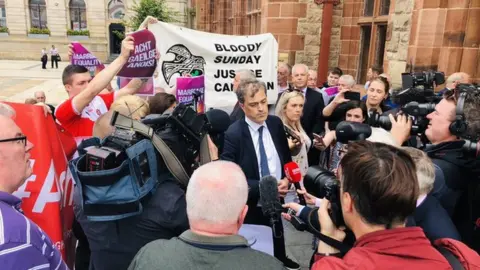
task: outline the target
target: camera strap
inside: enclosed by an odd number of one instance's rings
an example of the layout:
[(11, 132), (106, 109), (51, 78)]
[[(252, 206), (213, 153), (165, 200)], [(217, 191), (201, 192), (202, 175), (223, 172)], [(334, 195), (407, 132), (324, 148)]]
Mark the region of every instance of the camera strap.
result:
[[(352, 247), (341, 242), (337, 240), (323, 234), (319, 231), (309, 222), (307, 222), (307, 226), (309, 227), (309, 231), (313, 234), (323, 242), (332, 247), (333, 247), (338, 250), (343, 254), (346, 254)], [(310, 211), (308, 220), (311, 220), (312, 216), (312, 215), (314, 211)]]
[[(189, 177), (187, 173), (182, 165), (178, 159), (168, 146), (159, 136), (155, 134), (152, 128), (138, 121), (135, 121), (128, 117), (121, 114), (115, 111), (112, 117), (111, 125), (117, 127), (125, 129), (131, 129), (141, 134), (146, 137), (151, 139), (152, 143), (162, 157), (164, 162), (169, 170), (172, 174), (180, 183), (186, 187), (189, 181)], [(207, 152), (208, 150), (208, 141), (207, 143)]]

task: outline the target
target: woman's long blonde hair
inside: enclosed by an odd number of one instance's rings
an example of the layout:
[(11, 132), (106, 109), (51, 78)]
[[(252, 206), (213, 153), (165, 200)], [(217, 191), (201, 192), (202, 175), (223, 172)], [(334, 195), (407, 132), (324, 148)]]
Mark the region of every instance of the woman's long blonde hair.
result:
[[(275, 109), (275, 113), (282, 121), (284, 125), (289, 126), (289, 122), (286, 116), (285, 111), (287, 105), (290, 99), (297, 97), (301, 97), (304, 101), (305, 99), (304, 94), (298, 91), (285, 91), (281, 96), (279, 101)], [(302, 133), (306, 133), (305, 132), (301, 124), (300, 120), (295, 123), (295, 124), (294, 128)]]

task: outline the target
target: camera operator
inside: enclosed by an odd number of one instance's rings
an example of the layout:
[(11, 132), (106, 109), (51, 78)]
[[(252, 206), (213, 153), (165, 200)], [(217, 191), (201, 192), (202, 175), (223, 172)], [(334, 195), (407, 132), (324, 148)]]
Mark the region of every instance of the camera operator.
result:
[[(476, 90), (460, 91), (464, 85), (457, 85), (456, 90), (446, 92), (443, 99), (435, 106), (435, 111), (427, 115), (429, 122), (425, 135), (431, 143), (424, 150), (432, 160), (437, 168), (435, 178), (434, 188), (431, 194), (437, 198), (451, 217), (462, 237), (463, 241), (471, 245), (472, 223), (471, 211), (472, 207), (471, 202), (473, 195), (466, 191), (474, 192), (476, 185), (477, 176), (474, 172), (476, 164), (473, 158), (464, 157), (462, 149), (465, 143), (461, 138), (470, 138), (474, 141), (478, 141), (480, 134), (480, 91)], [(459, 100), (460, 92), (466, 92), (462, 110), (464, 116), (456, 115), (457, 103)], [(467, 124), (466, 128), (462, 134), (457, 134), (457, 127), (462, 125), (462, 122)], [(409, 133), (409, 129), (405, 129), (404, 134)], [(396, 133), (402, 132), (399, 128)]]
[[(346, 226), (352, 230), (357, 240), (353, 248), (343, 256), (334, 248), (321, 241), (316, 256), (316, 261), (312, 269), (377, 269), (379, 265), (388, 265), (388, 268), (417, 269), (424, 267), (442, 269), (451, 269), (449, 263), (442, 254), (433, 247), (421, 229), (417, 227), (405, 228), (406, 218), (414, 212), (419, 191), (414, 162), (408, 153), (395, 147), (379, 143), (373, 143), (365, 141), (350, 144), (347, 154), (342, 158), (338, 172), (338, 176), (340, 183), (340, 194), (341, 210)], [(318, 210), (319, 222), (321, 226), (321, 233), (331, 238), (341, 241), (345, 238), (345, 232), (335, 226), (329, 214), (330, 201), (324, 200)], [(478, 262), (478, 255), (473, 253), (464, 245), (454, 240), (445, 240), (458, 248), (454, 251), (462, 253), (462, 263)]]

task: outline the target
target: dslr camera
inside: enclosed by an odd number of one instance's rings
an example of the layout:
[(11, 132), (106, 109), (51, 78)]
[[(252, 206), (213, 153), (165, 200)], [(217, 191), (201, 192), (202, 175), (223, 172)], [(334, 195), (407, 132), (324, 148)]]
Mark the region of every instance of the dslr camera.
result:
[[(308, 168), (308, 169), (303, 181), (306, 190), (311, 194), (319, 198), (324, 198), (330, 201), (331, 205), (329, 212), (331, 218), (336, 227), (344, 226), (345, 225), (341, 209), (340, 196), (340, 182), (333, 173), (319, 166), (315, 165)], [(336, 128), (336, 133), (337, 141), (346, 144), (350, 142), (364, 140), (370, 136), (372, 132), (372, 128), (367, 124), (344, 121), (338, 124)], [(302, 220), (292, 214), (292, 225), (298, 230), (302, 231), (306, 230), (317, 236), (320, 232), (320, 228), (313, 225), (319, 222), (311, 220), (312, 215), (308, 215), (310, 220)]]
[[(396, 104), (401, 105), (399, 113), (408, 115), (413, 119), (412, 124), (411, 135), (419, 135), (424, 133), (427, 127), (429, 122), (426, 116), (435, 110), (435, 106), (443, 97), (435, 95), (434, 88), (437, 85), (445, 84), (445, 76), (443, 72), (436, 72), (432, 71), (430, 72), (406, 73), (402, 73), (402, 88), (395, 91), (392, 95), (392, 101)], [(391, 130), (391, 123), (388, 115), (380, 115), (377, 111), (372, 110), (369, 117), (368, 122), (372, 127), (380, 127), (386, 130)]]

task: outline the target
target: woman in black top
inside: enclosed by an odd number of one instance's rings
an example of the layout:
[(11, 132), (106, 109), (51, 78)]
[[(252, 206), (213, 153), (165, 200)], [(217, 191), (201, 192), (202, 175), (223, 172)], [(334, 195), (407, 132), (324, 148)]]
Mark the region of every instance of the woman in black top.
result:
[(374, 109), (381, 114), (392, 109), (392, 108), (386, 105), (385, 103), (389, 93), (390, 86), (386, 78), (382, 77), (378, 77), (370, 83), (369, 87), (367, 91), (367, 95), (366, 104), (368, 111)]

